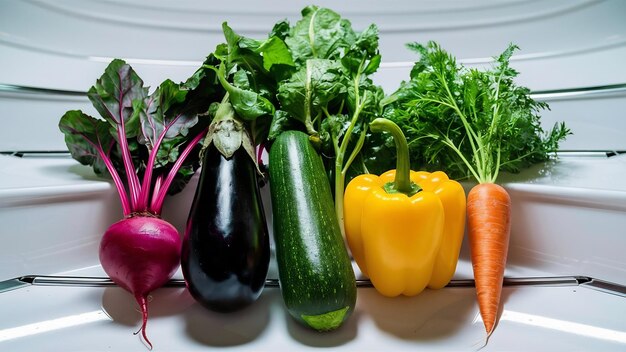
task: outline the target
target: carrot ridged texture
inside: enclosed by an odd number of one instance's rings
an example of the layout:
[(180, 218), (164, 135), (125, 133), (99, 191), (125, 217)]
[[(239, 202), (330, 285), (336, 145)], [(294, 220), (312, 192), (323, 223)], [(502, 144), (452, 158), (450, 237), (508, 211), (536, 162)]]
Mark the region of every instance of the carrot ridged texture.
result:
[(476, 288), (477, 299), (481, 316), (488, 335), (492, 333), (495, 327), (500, 303), (503, 282), (508, 250), (510, 233), (510, 196), (504, 188), (494, 183), (481, 183), (472, 188), (468, 195), (467, 208), (468, 232), (471, 256)]

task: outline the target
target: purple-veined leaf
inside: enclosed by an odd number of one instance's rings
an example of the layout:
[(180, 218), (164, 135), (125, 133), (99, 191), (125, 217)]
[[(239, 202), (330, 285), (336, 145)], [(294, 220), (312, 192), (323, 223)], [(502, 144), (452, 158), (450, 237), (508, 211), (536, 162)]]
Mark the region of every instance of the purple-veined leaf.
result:
[(110, 128), (108, 124), (103, 120), (96, 119), (78, 110), (73, 110), (65, 113), (59, 123), (59, 128), (65, 135), (65, 141), (73, 158), (80, 162), (81, 164), (93, 166), (95, 172), (99, 175), (103, 175), (108, 171), (114, 182), (120, 198), (124, 214), (127, 215), (131, 213), (131, 206), (128, 200), (125, 187), (109, 155), (116, 142), (109, 132)]
[(88, 91), (88, 96), (93, 105), (100, 115), (116, 129), (123, 125), (126, 137), (129, 138), (137, 135), (139, 124), (139, 114), (141, 110), (139, 108), (147, 95), (147, 88), (143, 88), (143, 82), (130, 66), (121, 60), (115, 58), (106, 69), (104, 73)]
[(140, 137), (140, 142), (144, 143), (150, 151), (163, 140), (173, 139), (181, 135), (186, 136), (190, 128), (196, 125), (198, 118), (196, 114), (186, 114), (184, 103), (188, 91), (177, 84), (170, 80), (165, 80), (150, 96), (146, 98), (146, 108), (140, 116), (141, 126), (142, 133)]

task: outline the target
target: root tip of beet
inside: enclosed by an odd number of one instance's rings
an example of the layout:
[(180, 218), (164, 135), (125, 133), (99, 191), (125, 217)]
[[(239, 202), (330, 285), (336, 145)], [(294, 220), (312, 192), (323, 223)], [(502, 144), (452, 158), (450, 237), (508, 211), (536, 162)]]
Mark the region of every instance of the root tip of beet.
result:
[(151, 350), (154, 348), (147, 336), (146, 330), (148, 317), (147, 300), (145, 295), (137, 295), (136, 298), (140, 306), (142, 315), (142, 322), (141, 326), (138, 331), (135, 332), (134, 335), (141, 333), (142, 340), (148, 349)]
[(152, 350), (153, 349), (153, 345), (152, 344), (148, 338), (146, 332), (145, 326), (143, 325), (141, 326), (139, 330), (133, 333), (133, 335), (137, 335), (141, 333), (142, 341), (146, 346), (149, 350)]

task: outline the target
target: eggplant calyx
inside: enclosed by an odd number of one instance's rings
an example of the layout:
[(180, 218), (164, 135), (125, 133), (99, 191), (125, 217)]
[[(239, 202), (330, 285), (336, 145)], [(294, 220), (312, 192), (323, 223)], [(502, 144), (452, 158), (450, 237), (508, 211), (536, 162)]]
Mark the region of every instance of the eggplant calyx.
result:
[(240, 122), (233, 119), (228, 119), (215, 122), (212, 123), (209, 128), (209, 133), (212, 133), (211, 141), (218, 150), (224, 157), (231, 158), (236, 151), (242, 146), (244, 135), (244, 131), (243, 126)]
[(255, 148), (251, 137), (243, 122), (237, 117), (231, 104), (226, 98), (220, 104), (218, 108), (214, 119), (210, 124), (207, 135), (204, 140), (201, 155), (203, 156), (204, 152), (212, 143), (216, 148), (225, 158), (230, 159), (239, 148), (243, 147), (248, 155), (254, 163), (259, 174), (262, 175), (262, 173), (257, 162), (255, 155)]

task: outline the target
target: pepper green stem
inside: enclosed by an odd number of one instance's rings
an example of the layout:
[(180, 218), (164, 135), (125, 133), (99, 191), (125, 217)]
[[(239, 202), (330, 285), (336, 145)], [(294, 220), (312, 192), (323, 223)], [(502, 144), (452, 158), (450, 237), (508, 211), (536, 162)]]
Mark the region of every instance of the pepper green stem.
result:
[(395, 178), (393, 184), (385, 187), (385, 190), (389, 193), (402, 193), (411, 196), (419, 191), (419, 187), (410, 181), (410, 162), (408, 146), (405, 136), (399, 126), (389, 119), (383, 118), (375, 118), (370, 124), (370, 130), (373, 132), (390, 132), (396, 145), (397, 161)]

